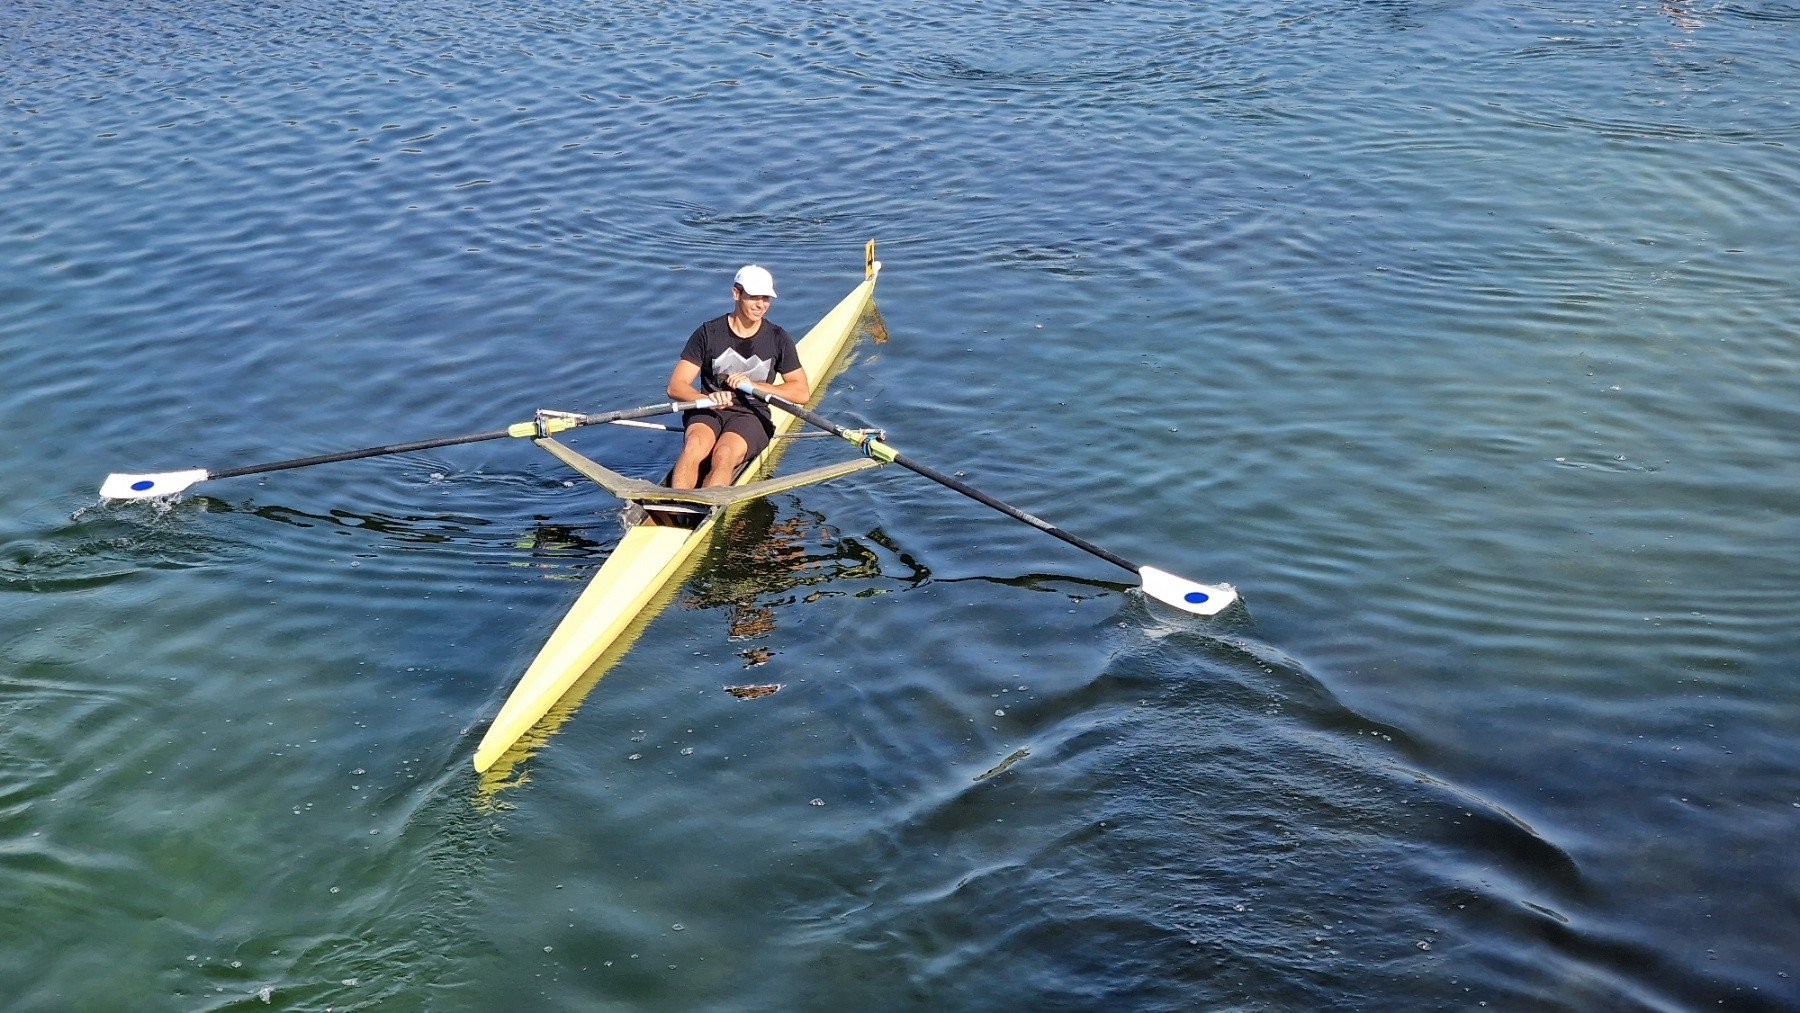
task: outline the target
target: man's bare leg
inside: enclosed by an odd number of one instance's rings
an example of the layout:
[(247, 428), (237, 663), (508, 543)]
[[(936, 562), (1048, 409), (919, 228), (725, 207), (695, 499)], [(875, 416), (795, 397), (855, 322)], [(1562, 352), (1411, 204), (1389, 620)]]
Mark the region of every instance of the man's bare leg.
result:
[(704, 484), (708, 488), (730, 485), (735, 478), (739, 469), (747, 459), (749, 447), (742, 437), (732, 432), (726, 432), (718, 438), (712, 450), (710, 468)]
[[(693, 489), (699, 484), (699, 467), (714, 451), (717, 438), (712, 430), (704, 425), (693, 425), (686, 428), (683, 448), (673, 468), (670, 483), (675, 489)], [(732, 437), (742, 446), (742, 438)]]

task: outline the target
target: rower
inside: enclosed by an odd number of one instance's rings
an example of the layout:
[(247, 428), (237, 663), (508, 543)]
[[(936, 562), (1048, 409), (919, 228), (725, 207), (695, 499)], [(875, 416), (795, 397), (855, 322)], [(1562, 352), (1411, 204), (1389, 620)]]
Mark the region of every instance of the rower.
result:
[(716, 406), (683, 412), (684, 445), (668, 481), (676, 489), (729, 486), (745, 463), (754, 459), (769, 445), (774, 429), (767, 404), (733, 394), (744, 383), (763, 393), (780, 392), (785, 399), (802, 404), (811, 398), (810, 382), (790, 333), (766, 317), (776, 293), (771, 272), (752, 263), (737, 271), (731, 288), (732, 312), (704, 322), (689, 337), (667, 383), (670, 394), (683, 402), (710, 398)]

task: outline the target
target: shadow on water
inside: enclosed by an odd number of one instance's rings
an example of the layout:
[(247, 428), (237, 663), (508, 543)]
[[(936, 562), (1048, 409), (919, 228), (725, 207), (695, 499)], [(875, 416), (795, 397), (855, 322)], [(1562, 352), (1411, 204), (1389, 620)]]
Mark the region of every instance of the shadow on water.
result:
[[(253, 549), (246, 531), (206, 522), (210, 519), (241, 515), (302, 531), (362, 532), (376, 536), (379, 542), (401, 547), (462, 546), (485, 552), (490, 538), (476, 534), (504, 523), (482, 514), (446, 511), (409, 513), (335, 508), (319, 511), (285, 505), (193, 495), (173, 498), (116, 503), (99, 502), (76, 510), (67, 526), (33, 541), (18, 541), (0, 548), (0, 580), (57, 580), (59, 570), (83, 571), (66, 579), (105, 582), (144, 569), (178, 569), (201, 566), (245, 555)], [(253, 547), (259, 557), (268, 555), (271, 547), (265, 538)], [(605, 551), (593, 541), (582, 541), (591, 556)], [(110, 560), (130, 563), (127, 569), (107, 568)], [(30, 590), (55, 589), (32, 586)]]
[(207, 499), (210, 511), (216, 513), (248, 512), (261, 519), (300, 528), (331, 527), (366, 530), (398, 542), (421, 543), (446, 543), (466, 538), (472, 530), (493, 525), (494, 520), (473, 514), (390, 514), (378, 512), (354, 511), (337, 508), (319, 514), (281, 505), (234, 505), (228, 502)]

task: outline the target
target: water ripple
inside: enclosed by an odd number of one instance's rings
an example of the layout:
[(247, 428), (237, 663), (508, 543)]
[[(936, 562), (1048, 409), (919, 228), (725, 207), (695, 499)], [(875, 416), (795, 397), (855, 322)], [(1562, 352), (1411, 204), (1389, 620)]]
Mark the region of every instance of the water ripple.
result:
[[(0, 35), (0, 331), (12, 520), (1, 535), (0, 832), (17, 862), (1, 902), (44, 931), (0, 956), (28, 1006), (93, 1005), (147, 981), (178, 1005), (360, 1005), (419, 995), (455, 1006), (808, 1006), (819, 994), (905, 1005), (1339, 1005), (1698, 1006), (1791, 995), (1792, 830), (1794, 518), (1796, 175), (1791, 4), (1677, 2), (1606, 10), (1404, 2), (1193, 8), (1141, 5), (584, 6), (498, 3), (83, 6), (23, 0)], [(1132, 558), (1244, 587), (1248, 607), (1216, 625), (1153, 612), (1119, 571), (900, 473), (809, 489), (752, 514), (491, 809), (469, 808), (468, 738), (617, 538), (612, 503), (518, 440), (211, 484), (171, 505), (93, 505), (104, 471), (236, 464), (504, 425), (540, 406), (584, 410), (655, 400), (681, 336), (725, 307), (730, 270), (753, 259), (782, 275), (778, 320), (798, 330), (853, 281), (866, 238), (883, 240), (882, 304), (894, 341), (868, 350), (826, 403), (832, 413), (894, 428), (899, 446)], [(672, 446), (614, 432), (587, 435), (594, 457), (653, 474)], [(734, 700), (747, 666), (780, 694)]]
[[(1400, 733), (1350, 714), (1290, 662), (1250, 642), (1207, 645), (1176, 636), (1117, 657), (1104, 673), (1072, 694), (1029, 694), (1006, 703), (1006, 720), (1030, 745), (1002, 777), (958, 778), (923, 796), (910, 795), (867, 836), (844, 847), (912, 857), (869, 886), (851, 888), (862, 903), (840, 903), (805, 916), (828, 937), (876, 947), (932, 989), (959, 991), (981, 967), (975, 942), (953, 947), (926, 964), (908, 964), (906, 944), (947, 932), (949, 919), (972, 920), (978, 936), (1008, 938), (1010, 953), (1064, 1001), (1119, 997), (1155, 1004), (1252, 991), (1303, 1003), (1324, 999), (1307, 981), (1324, 980), (1369, 960), (1396, 965), (1385, 988), (1402, 989), (1407, 965), (1429, 963), (1432, 946), (1470, 945), (1453, 915), (1399, 941), (1373, 928), (1394, 903), (1395, 867), (1415, 860), (1381, 843), (1396, 819), (1432, 842), (1429, 876), (1460, 910), (1509, 907), (1518, 912), (1523, 946), (1533, 923), (1588, 897), (1571, 857), (1506, 809), (1395, 762), (1395, 749), (1414, 750)], [(1094, 965), (1083, 953), (1139, 951), (1145, 961)], [(1476, 978), (1490, 988), (1508, 976), (1533, 978), (1498, 961)], [(1049, 816), (1065, 794), (1084, 800), (1064, 818)], [(1598, 962), (1629, 978), (1631, 964), (1615, 955)], [(1216, 992), (1220, 962), (1231, 969), (1229, 991)], [(1199, 851), (1188, 845), (1202, 824), (1207, 844)], [(1283, 744), (1273, 751), (1256, 745), (1272, 735)]]

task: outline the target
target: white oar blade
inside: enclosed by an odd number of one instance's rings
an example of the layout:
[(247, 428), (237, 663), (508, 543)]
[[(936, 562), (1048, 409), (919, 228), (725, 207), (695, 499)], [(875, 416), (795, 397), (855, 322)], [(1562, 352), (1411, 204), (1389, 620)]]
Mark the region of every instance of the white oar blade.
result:
[(1138, 570), (1143, 590), (1147, 595), (1181, 610), (1201, 616), (1213, 616), (1223, 611), (1239, 598), (1237, 591), (1228, 584), (1205, 585), (1146, 565)]
[(109, 475), (100, 488), (102, 498), (114, 500), (143, 499), (175, 495), (197, 483), (207, 479), (208, 473), (204, 468), (155, 474), (136, 474), (114, 473)]

